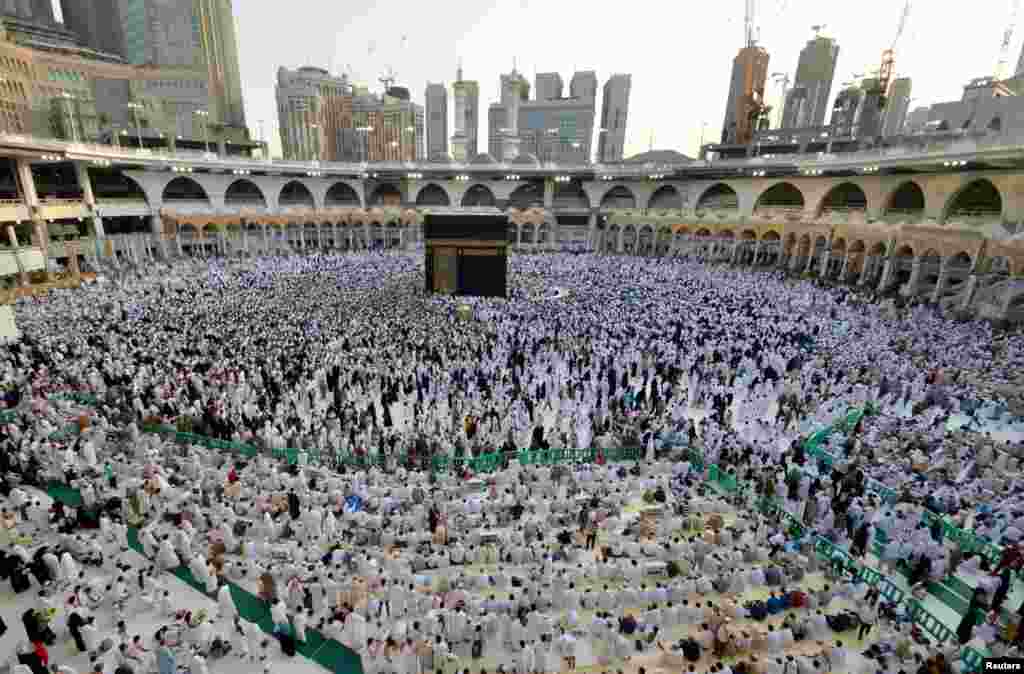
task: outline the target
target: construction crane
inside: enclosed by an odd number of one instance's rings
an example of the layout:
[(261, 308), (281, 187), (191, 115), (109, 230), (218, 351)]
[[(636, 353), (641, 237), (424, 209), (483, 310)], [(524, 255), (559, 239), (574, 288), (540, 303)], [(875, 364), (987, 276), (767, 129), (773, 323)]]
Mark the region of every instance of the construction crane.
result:
[(735, 131), (734, 142), (745, 145), (750, 143), (761, 119), (770, 112), (771, 108), (764, 103), (764, 93), (768, 62), (768, 54), (763, 48), (757, 45), (755, 18), (756, 5), (755, 0), (745, 0), (745, 15), (744, 19), (745, 33), (745, 46), (741, 49), (736, 61), (742, 68), (741, 78), (742, 88), (739, 98), (732, 103), (735, 107)]
[(1000, 47), (999, 55), (994, 74), (995, 79), (998, 81), (1005, 79), (1009, 46), (1015, 30), (1015, 26), (1020, 7), (1020, 0), (1012, 0), (1009, 20), (1005, 29)]
[(753, 47), (756, 43), (755, 13), (756, 7), (755, 0), (745, 0), (745, 20), (744, 24), (745, 30), (745, 37), (744, 42), (746, 47)]
[(889, 87), (893, 78), (895, 59), (895, 48), (905, 28), (911, 5), (911, 0), (906, 0), (899, 21), (896, 33), (889, 48), (883, 51), (881, 61), (874, 84), (866, 93), (877, 97), (879, 110), (886, 108)]

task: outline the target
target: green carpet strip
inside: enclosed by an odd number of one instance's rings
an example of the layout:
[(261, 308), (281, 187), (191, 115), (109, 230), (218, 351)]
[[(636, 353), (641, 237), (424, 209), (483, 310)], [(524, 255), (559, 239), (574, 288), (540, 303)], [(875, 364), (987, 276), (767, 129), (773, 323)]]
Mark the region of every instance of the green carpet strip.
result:
[[(336, 674), (363, 674), (361, 659), (355, 652), (335, 640), (326, 638), (317, 630), (310, 628), (306, 630), (306, 642), (297, 645), (297, 652)], [(235, 584), (227, 582), (239, 616), (258, 625), (263, 632), (271, 636), (274, 627), (269, 604)], [(83, 501), (79, 491), (54, 482), (48, 488), (47, 493), (53, 499), (70, 507), (81, 508)], [(198, 582), (187, 567), (183, 565), (170, 572), (177, 578), (205, 596), (215, 601), (217, 596), (207, 594), (203, 583)], [(143, 555), (143, 548), (138, 538), (139, 530), (134, 527), (128, 527), (128, 547)]]

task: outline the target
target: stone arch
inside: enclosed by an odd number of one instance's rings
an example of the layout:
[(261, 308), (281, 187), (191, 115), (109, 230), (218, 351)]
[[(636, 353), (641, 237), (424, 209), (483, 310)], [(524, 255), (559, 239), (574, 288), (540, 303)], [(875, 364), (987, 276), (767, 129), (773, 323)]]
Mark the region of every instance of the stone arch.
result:
[(973, 258), (967, 251), (961, 251), (949, 257), (948, 262), (948, 266), (960, 268), (965, 267), (969, 270), (973, 265)]
[(998, 188), (989, 179), (981, 178), (969, 182), (950, 197), (945, 208), (944, 220), (953, 217), (965, 217), (978, 216), (990, 218), (1003, 215), (1003, 198)]
[(521, 209), (538, 208), (543, 208), (544, 204), (544, 191), (542, 186), (534, 182), (526, 182), (518, 186), (510, 193), (507, 206)]
[(893, 267), (893, 281), (897, 287), (901, 286), (909, 281), (911, 276), (916, 253), (910, 244), (901, 244), (897, 246), (892, 259)]
[(916, 181), (908, 180), (897, 186), (890, 194), (885, 204), (885, 213), (911, 213), (916, 214), (924, 211), (926, 207), (926, 200), (924, 191)]
[(446, 189), (435, 183), (429, 183), (420, 189), (416, 197), (416, 206), (435, 206), (446, 207), (450, 206), (450, 199)]
[(278, 202), (279, 206), (284, 207), (303, 207), (312, 209), (315, 208), (315, 201), (313, 195), (307, 186), (299, 180), (291, 180), (283, 185), (279, 193)]
[(470, 186), (465, 192), (461, 200), (461, 207), (493, 207), (497, 204), (494, 194), (489, 187), (481, 183), (477, 183)]
[(326, 207), (361, 207), (360, 197), (354, 188), (345, 182), (338, 182), (331, 185), (325, 194), (324, 202)]
[(224, 198), (224, 202), (226, 206), (249, 206), (266, 207), (267, 205), (265, 196), (263, 192), (253, 181), (243, 178), (239, 178), (231, 183), (225, 191)]
[(379, 184), (375, 187), (370, 196), (368, 206), (400, 206), (402, 199), (402, 193), (400, 189), (392, 183), (387, 182)]
[(162, 192), (161, 198), (162, 202), (167, 203), (186, 201), (202, 201), (209, 204), (210, 200), (206, 191), (198, 181), (186, 176), (178, 176), (167, 183)]
[(846, 275), (842, 280), (848, 280), (852, 277), (859, 277), (864, 268), (865, 260), (866, 245), (863, 240), (857, 239), (848, 245), (845, 252), (846, 259), (845, 263)]
[(607, 208), (629, 209), (636, 208), (636, 198), (633, 192), (629, 188), (624, 185), (616, 185), (607, 190), (601, 198), (600, 207), (604, 209)]
[[(795, 252), (797, 243), (797, 235), (791, 231), (790, 233), (786, 235), (783, 245), (783, 250), (785, 255), (790, 256)], [(773, 229), (771, 233), (774, 233)]]
[(701, 195), (698, 200), (696, 206), (697, 210), (711, 209), (711, 210), (734, 209), (739, 209), (739, 200), (736, 192), (730, 185), (723, 183), (717, 183), (707, 188)]
[(567, 182), (556, 182), (554, 186), (553, 205), (555, 208), (578, 209), (590, 209), (590, 201), (588, 196), (579, 181), (575, 180)]
[(942, 261), (942, 257), (940, 252), (934, 248), (930, 248), (923, 253), (918, 261), (921, 266), (920, 280), (930, 285), (935, 285), (938, 281), (939, 272)]
[(648, 208), (655, 209), (683, 209), (683, 201), (682, 196), (674, 185), (670, 185), (666, 184), (659, 187), (653, 193), (648, 201)]
[(904, 243), (897, 246), (893, 257), (902, 258), (908, 258), (913, 259), (915, 256), (913, 245)]
[(116, 200), (140, 200), (149, 203), (149, 199), (144, 189), (136, 180), (119, 170), (101, 169), (90, 168), (89, 172), (93, 193), (96, 200), (101, 202), (105, 199)]
[(842, 212), (851, 211), (863, 211), (867, 209), (867, 198), (862, 188), (857, 184), (850, 182), (843, 182), (833, 187), (824, 197), (818, 209), (817, 214), (821, 214), (836, 211)]
[(798, 257), (805, 258), (810, 255), (812, 243), (810, 234), (804, 233), (798, 240), (796, 249)]
[(757, 199), (754, 210), (756, 211), (763, 208), (803, 209), (805, 205), (804, 194), (796, 187), (788, 182), (779, 182), (762, 192)]

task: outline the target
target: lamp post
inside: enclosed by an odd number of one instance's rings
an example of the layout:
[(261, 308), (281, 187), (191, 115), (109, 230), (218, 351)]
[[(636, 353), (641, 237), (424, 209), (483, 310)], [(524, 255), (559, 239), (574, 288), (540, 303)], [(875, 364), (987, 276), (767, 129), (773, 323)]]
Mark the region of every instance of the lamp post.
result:
[(61, 91), (61, 97), (66, 103), (67, 107), (71, 130), (72, 141), (76, 143), (78, 142), (78, 136), (75, 122), (74, 111), (71, 101), (75, 98), (72, 94), (66, 91)]
[(204, 140), (205, 152), (209, 154), (208, 122), (209, 114), (208, 110), (195, 110), (194, 114), (203, 118), (203, 126)]
[(143, 107), (140, 103), (132, 102), (127, 104), (127, 106), (132, 112), (136, 128), (139, 147), (142, 150), (143, 145), (140, 120), (138, 112)]

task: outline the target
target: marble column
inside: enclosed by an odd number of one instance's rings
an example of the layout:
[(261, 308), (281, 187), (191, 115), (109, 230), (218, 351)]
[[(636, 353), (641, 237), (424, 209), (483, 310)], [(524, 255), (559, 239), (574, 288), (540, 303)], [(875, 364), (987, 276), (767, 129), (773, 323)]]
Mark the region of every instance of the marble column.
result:
[(940, 267), (936, 285), (932, 293), (930, 300), (933, 303), (939, 303), (948, 283), (948, 264), (949, 258), (943, 258), (940, 263)]
[(22, 261), (17, 253), (20, 244), (18, 240), (14, 225), (10, 223), (6, 223), (6, 230), (8, 241), (15, 253), (15, 260), (19, 271), (18, 276), (20, 285), (29, 285), (29, 277), (23, 266)]
[(922, 261), (919, 257), (914, 259), (912, 266), (911, 274), (908, 283), (900, 290), (900, 294), (907, 298), (917, 294), (922, 268)]
[(858, 282), (859, 285), (866, 285), (874, 270), (877, 261), (876, 256), (866, 255), (863, 262), (861, 271)]
[(889, 283), (894, 270), (894, 263), (892, 259), (886, 259), (884, 263), (882, 274), (877, 288), (880, 291), (885, 289)]
[(968, 278), (966, 282), (966, 286), (960, 306), (961, 311), (969, 309), (975, 297), (979, 283), (979, 277), (975, 274), (972, 273)]

